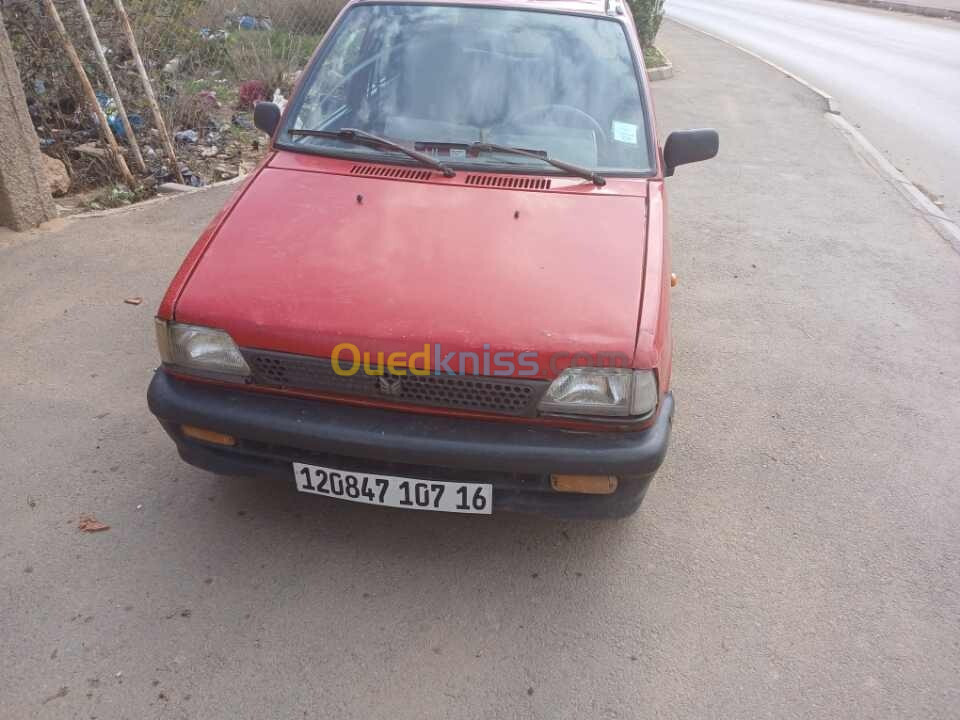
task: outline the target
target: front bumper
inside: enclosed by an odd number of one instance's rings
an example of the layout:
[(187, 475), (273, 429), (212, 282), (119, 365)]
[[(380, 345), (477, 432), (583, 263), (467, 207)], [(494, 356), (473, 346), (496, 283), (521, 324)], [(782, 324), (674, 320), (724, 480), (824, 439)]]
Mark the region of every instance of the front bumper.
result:
[[(643, 431), (585, 433), (512, 423), (436, 416), (278, 396), (195, 383), (174, 378), (161, 370), (156, 372), (148, 391), (148, 405), (177, 445), (181, 457), (190, 464), (219, 474), (267, 477), (293, 482), (292, 462), (296, 461), (357, 471), (429, 479), (491, 483), (494, 487), (494, 509), (566, 517), (619, 517), (634, 513), (666, 454), (674, 407), (672, 395), (666, 394), (654, 424)], [(621, 479), (617, 491), (610, 495), (586, 495), (555, 492), (550, 485), (550, 473), (617, 476)], [(237, 437), (234, 447), (217, 446), (185, 437), (179, 428), (184, 423)]]

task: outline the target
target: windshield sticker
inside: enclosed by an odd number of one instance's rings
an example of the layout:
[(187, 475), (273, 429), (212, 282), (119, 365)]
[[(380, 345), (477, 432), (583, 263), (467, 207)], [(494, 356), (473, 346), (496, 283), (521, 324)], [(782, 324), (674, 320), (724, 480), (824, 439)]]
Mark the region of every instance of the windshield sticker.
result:
[(638, 142), (638, 126), (634, 124), (613, 121), (613, 136), (616, 141), (636, 145)]
[(451, 148), (449, 151), (449, 157), (454, 158), (462, 159), (467, 157), (467, 153), (466, 149), (456, 148)]

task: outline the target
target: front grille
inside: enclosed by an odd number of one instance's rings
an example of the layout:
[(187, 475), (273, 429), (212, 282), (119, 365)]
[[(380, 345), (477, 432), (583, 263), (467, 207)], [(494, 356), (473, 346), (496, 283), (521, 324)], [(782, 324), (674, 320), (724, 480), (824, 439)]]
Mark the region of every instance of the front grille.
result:
[(396, 376), (388, 373), (382, 376), (369, 376), (361, 370), (350, 377), (337, 375), (329, 359), (244, 348), (242, 352), (251, 369), (255, 384), (286, 389), (301, 389), (378, 399), (394, 403), (520, 416), (534, 416), (540, 399), (547, 386), (546, 381), (467, 375), (414, 375)]

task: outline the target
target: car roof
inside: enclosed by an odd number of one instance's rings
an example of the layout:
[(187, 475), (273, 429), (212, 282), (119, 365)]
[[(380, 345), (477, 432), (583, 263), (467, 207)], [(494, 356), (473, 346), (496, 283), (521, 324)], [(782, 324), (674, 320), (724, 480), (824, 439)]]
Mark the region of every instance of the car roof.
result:
[(400, 4), (461, 5), (468, 5), (517, 9), (538, 10), (607, 16), (614, 15), (621, 15), (626, 11), (623, 4), (624, 0), (350, 0), (348, 6), (373, 2), (379, 3)]

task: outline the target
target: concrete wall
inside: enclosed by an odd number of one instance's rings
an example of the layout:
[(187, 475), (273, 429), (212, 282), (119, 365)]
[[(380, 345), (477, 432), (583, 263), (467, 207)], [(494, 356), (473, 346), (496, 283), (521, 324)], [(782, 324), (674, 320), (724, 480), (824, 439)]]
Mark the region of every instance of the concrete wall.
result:
[(37, 137), (27, 109), (21, 79), (5, 27), (0, 15), (0, 224), (16, 230), (28, 229), (56, 216), (57, 211), (49, 190)]

